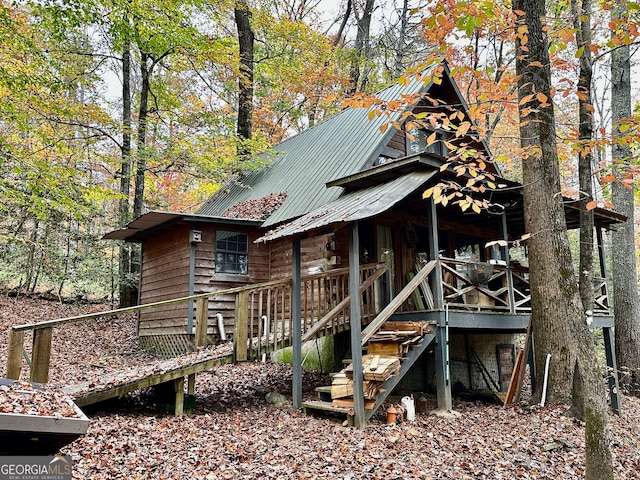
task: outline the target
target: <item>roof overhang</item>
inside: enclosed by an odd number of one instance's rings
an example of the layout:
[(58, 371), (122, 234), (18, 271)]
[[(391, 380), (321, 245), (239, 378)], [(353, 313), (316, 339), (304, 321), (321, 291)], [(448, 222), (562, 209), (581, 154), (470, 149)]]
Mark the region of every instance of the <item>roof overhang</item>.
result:
[(195, 223), (212, 223), (251, 226), (260, 226), (262, 222), (255, 220), (238, 219), (225, 217), (217, 217), (204, 215), (159, 211), (150, 211), (137, 218), (128, 224), (126, 228), (121, 229), (110, 232), (104, 235), (101, 239), (118, 240), (122, 240), (127, 242), (140, 243), (150, 236), (157, 233), (162, 230), (170, 227), (180, 222)]
[(378, 183), (363, 189), (347, 193), (330, 203), (277, 228), (268, 232), (255, 242), (267, 242), (282, 238), (297, 236), (330, 226), (340, 227), (346, 224), (373, 217), (388, 210), (427, 183), (439, 170), (430, 168), (413, 171), (384, 183)]

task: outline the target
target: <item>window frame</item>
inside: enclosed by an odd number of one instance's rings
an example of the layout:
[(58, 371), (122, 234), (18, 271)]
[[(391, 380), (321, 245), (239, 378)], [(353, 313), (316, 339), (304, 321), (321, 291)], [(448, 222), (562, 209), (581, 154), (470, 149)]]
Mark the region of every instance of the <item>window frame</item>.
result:
[[(220, 275), (247, 276), (249, 275), (248, 265), (249, 255), (249, 236), (247, 233), (220, 229), (215, 232), (214, 256), (215, 274)], [(244, 242), (237, 240), (229, 241), (240, 236), (244, 237)], [(220, 242), (227, 243), (221, 247)], [(244, 262), (239, 258), (244, 256)], [(226, 234), (224, 239), (219, 237)], [(244, 244), (244, 249), (241, 249), (242, 244)], [(232, 247), (235, 242), (236, 248)], [(222, 254), (223, 258), (218, 257)]]

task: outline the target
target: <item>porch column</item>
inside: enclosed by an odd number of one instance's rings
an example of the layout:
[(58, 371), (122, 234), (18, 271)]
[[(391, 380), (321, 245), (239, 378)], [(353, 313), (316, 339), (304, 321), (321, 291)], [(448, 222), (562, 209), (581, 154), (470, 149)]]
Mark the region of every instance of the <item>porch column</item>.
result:
[(439, 249), (438, 226), (436, 206), (431, 196), (427, 201), (427, 222), (430, 236), (429, 241), (429, 251), (430, 259), (438, 261), (436, 268), (433, 275), (431, 275), (431, 287), (434, 298), (434, 309), (439, 310), (438, 315), (438, 325), (436, 329), (436, 339), (435, 360), (437, 397), (438, 409), (448, 411), (452, 410), (452, 406), (451, 385), (449, 379), (449, 367), (448, 362), (449, 356), (448, 333), (448, 311), (443, 312), (445, 305), (442, 283), (443, 279), (441, 266), (439, 262)]
[(452, 402), (451, 387), (449, 367), (449, 347), (448, 342), (449, 338), (448, 317), (448, 311), (443, 312), (439, 312), (438, 326), (436, 330), (436, 341), (435, 358), (436, 378), (437, 400), (438, 409), (448, 411), (452, 411)]
[(292, 325), (293, 375), (292, 398), (293, 396), (293, 407), (297, 409), (301, 408), (302, 398), (302, 357), (301, 353), (302, 347), (301, 296), (301, 275), (300, 270), (301, 258), (300, 239), (294, 239), (292, 246), (292, 297), (291, 301), (292, 309)]
[[(439, 262), (439, 250), (438, 227), (436, 208), (433, 198), (429, 197), (427, 200), (427, 222), (430, 236), (429, 241), (429, 252), (430, 260), (435, 260)], [(430, 276), (431, 280), (431, 287), (434, 298), (434, 309), (441, 310), (444, 304), (442, 284), (442, 270), (440, 264), (438, 263), (433, 275)]]
[[(515, 304), (514, 285), (512, 272), (510, 266), (509, 250), (508, 244), (500, 247), (502, 257), (506, 262), (507, 272), (507, 283), (508, 293), (509, 309), (511, 313), (515, 313)], [(508, 242), (507, 220), (506, 215), (506, 210), (504, 210), (501, 215), (500, 230), (500, 235), (504, 241)]]
[(349, 241), (349, 293), (351, 297), (350, 306), (350, 321), (351, 355), (353, 370), (354, 425), (357, 428), (364, 428), (366, 423), (364, 406), (363, 375), (362, 356), (361, 313), (359, 289), (360, 285), (359, 237), (358, 226), (358, 222), (355, 222), (350, 232)]

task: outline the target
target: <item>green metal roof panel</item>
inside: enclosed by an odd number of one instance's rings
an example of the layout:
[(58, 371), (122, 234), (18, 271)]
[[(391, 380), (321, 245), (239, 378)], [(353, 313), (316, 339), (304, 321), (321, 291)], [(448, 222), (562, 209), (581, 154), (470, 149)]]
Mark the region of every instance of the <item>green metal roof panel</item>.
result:
[(347, 223), (372, 217), (388, 210), (422, 186), (437, 173), (438, 169), (430, 169), (411, 172), (388, 182), (375, 185), (365, 189), (351, 192), (344, 195), (335, 200), (269, 232), (255, 242), (265, 242), (296, 235), (330, 225)]
[[(262, 224), (267, 227), (295, 218), (336, 199), (342, 193), (342, 188), (326, 188), (325, 184), (334, 179), (344, 177), (360, 171), (378, 157), (393, 135), (395, 130), (391, 127), (383, 134), (379, 131), (382, 125), (399, 118), (401, 112), (391, 112), (390, 116), (382, 115), (369, 120), (368, 116), (371, 109), (359, 108), (348, 108), (323, 122), (275, 146), (276, 158), (267, 167), (247, 173), (239, 182), (231, 182), (222, 186), (219, 192), (199, 210), (198, 214), (219, 216), (235, 204), (248, 200), (260, 198), (273, 193), (287, 192), (285, 202)], [(378, 94), (378, 98), (390, 100), (425, 91), (429, 85), (415, 79), (406, 85), (394, 84)]]

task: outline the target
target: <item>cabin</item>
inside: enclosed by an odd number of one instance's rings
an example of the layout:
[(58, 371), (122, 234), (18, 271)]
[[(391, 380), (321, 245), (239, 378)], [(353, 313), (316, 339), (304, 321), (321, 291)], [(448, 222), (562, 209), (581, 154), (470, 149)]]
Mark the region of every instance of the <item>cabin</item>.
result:
[[(446, 65), (439, 65), (419, 79), (390, 86), (376, 95), (383, 100), (405, 99), (404, 109), (374, 115), (372, 108), (349, 108), (274, 147), (264, 167), (232, 177), (196, 214), (150, 211), (123, 228), (104, 237), (142, 245), (139, 304), (209, 293), (203, 312), (194, 302), (139, 312), (138, 331), (141, 346), (167, 356), (194, 348), (194, 343), (234, 341), (236, 359), (259, 358), (270, 349), (293, 345), (294, 379), (294, 406), (302, 407), (300, 359), (303, 342), (325, 335), (343, 338), (351, 360), (322, 400), (305, 406), (349, 411), (356, 424), (363, 424), (402, 381), (417, 384), (417, 391), (436, 391), (439, 408), (451, 409), (453, 392), (487, 389), (506, 393), (517, 369), (525, 362), (529, 348), (521, 342), (529, 330), (530, 298), (527, 255), (520, 184), (503, 178), (485, 143), (455, 132), (455, 122), (469, 120), (467, 106)], [(462, 145), (484, 163), (484, 172), (496, 187), (467, 194), (485, 203), (482, 209), (436, 204), (422, 193), (432, 186), (456, 183), (464, 190), (471, 173), (461, 170), (456, 151)], [(603, 328), (610, 365), (614, 361), (611, 336), (613, 321), (608, 299), (602, 232), (625, 219), (613, 211), (598, 208), (595, 213), (601, 272), (594, 284), (596, 296), (593, 325)], [(405, 111), (415, 116), (444, 115), (454, 120), (452, 129), (440, 124), (407, 128)], [(565, 211), (568, 228), (578, 228), (579, 206), (567, 201)], [(384, 128), (393, 121), (400, 128)]]

